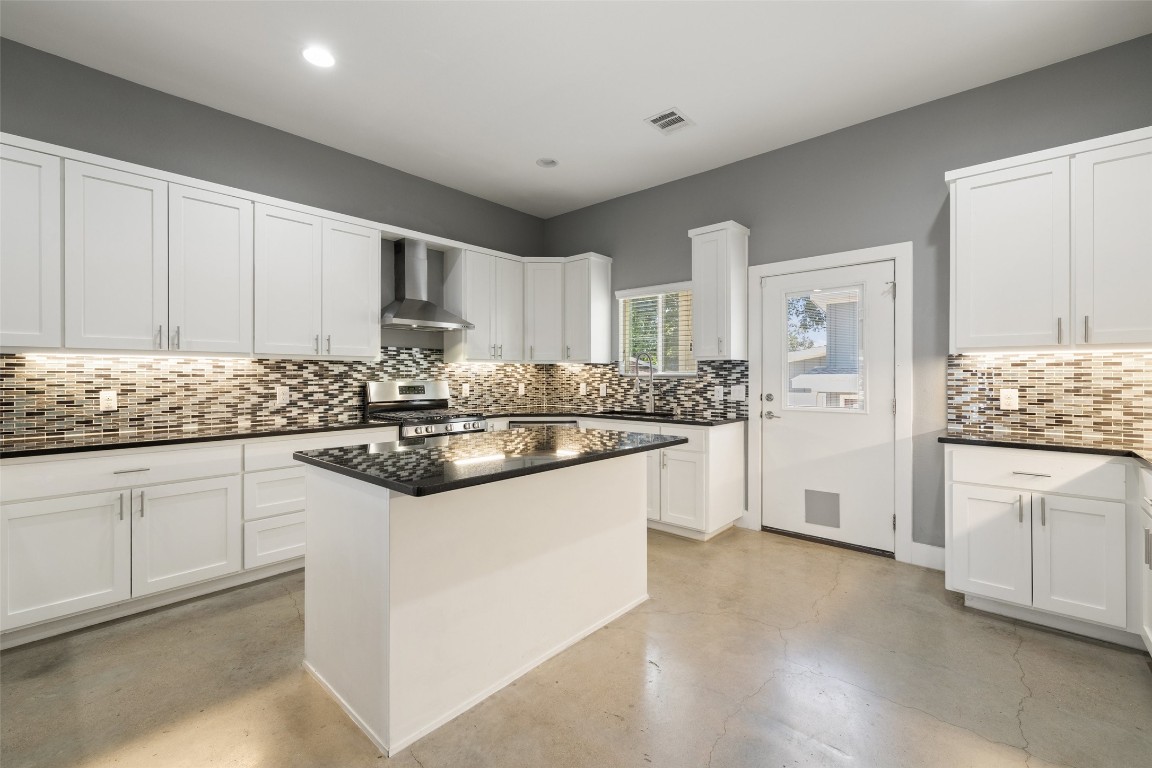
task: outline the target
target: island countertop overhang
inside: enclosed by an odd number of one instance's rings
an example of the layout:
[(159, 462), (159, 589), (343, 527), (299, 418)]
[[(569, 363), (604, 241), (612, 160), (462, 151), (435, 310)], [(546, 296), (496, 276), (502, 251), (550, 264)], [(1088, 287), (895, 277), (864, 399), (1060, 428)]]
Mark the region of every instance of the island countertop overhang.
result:
[(688, 444), (685, 437), (559, 426), (543, 426), (515, 430), (466, 434), (298, 452), (292, 455), (297, 461), (350, 477), (406, 495), (420, 497), (627, 455)]

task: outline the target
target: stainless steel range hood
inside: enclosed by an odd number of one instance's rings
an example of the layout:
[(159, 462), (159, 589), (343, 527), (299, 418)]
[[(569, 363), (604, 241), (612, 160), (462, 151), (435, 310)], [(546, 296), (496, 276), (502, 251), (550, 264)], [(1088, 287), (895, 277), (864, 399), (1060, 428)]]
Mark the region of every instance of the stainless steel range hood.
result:
[(381, 327), (391, 329), (435, 331), (475, 329), (473, 324), (443, 309), (429, 300), (429, 272), (427, 244), (420, 240), (404, 239), (395, 242), (395, 300), (382, 310)]

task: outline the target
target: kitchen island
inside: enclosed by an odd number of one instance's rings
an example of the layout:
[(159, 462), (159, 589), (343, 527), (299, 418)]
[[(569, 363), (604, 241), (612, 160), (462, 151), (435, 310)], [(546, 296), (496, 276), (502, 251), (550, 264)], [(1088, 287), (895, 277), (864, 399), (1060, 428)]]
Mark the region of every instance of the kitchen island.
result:
[(324, 686), (384, 753), (392, 755), (646, 599), (646, 460), (642, 453), (685, 443), (686, 438), (567, 427), (537, 427), (520, 430), (418, 439), (296, 453), (305, 465), (309, 504), (305, 623), (305, 668)]

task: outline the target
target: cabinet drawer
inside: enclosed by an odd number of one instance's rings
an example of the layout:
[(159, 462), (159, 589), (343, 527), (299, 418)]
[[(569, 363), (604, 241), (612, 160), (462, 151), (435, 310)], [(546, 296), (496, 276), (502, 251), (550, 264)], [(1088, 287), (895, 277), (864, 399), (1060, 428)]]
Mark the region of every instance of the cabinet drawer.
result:
[(300, 512), (248, 522), (244, 524), (244, 569), (252, 568), (303, 556), (305, 552), (305, 514)]
[(100, 490), (147, 486), (154, 484), (239, 473), (241, 469), (241, 445), (227, 445), (166, 451), (123, 453), (4, 466), (1, 471), (0, 500), (5, 501), (67, 495)]
[(1124, 464), (1110, 461), (1108, 457), (1039, 451), (985, 448), (957, 449), (952, 452), (952, 481), (1026, 489), (1030, 491), (1049, 492), (1123, 500), (1126, 493)]
[(390, 442), (398, 439), (398, 430), (394, 426), (377, 430), (347, 430), (336, 432), (315, 434), (299, 437), (257, 441), (244, 444), (244, 463), (245, 471), (253, 471), (300, 466), (292, 457), (293, 452), (364, 444), (378, 442)]
[(277, 515), (304, 511), (306, 502), (306, 486), (303, 466), (244, 473), (244, 519), (248, 521)]
[(687, 438), (689, 442), (685, 445), (674, 446), (675, 450), (702, 452), (706, 451), (706, 428), (675, 425), (661, 425), (661, 435)]

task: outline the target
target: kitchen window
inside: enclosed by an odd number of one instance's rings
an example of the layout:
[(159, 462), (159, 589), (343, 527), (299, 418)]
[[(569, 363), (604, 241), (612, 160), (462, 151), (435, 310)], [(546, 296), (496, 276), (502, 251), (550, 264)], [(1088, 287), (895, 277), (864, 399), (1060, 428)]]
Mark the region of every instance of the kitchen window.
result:
[(619, 308), (620, 373), (627, 376), (653, 374), (666, 377), (696, 375), (696, 363), (692, 351), (692, 299), (691, 282), (666, 285), (616, 292)]

